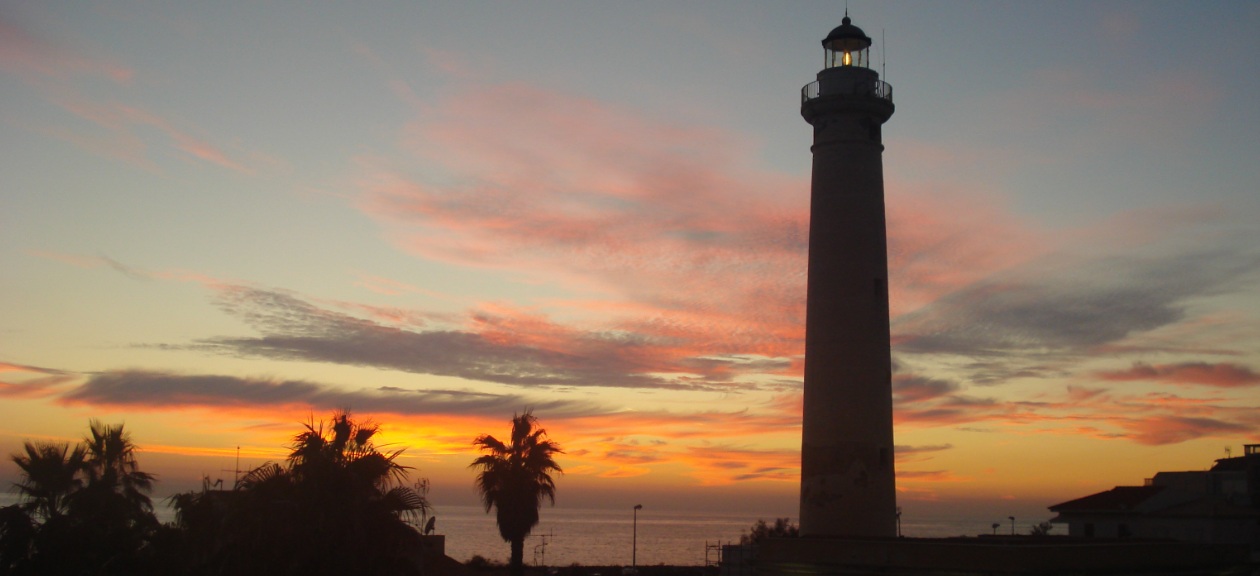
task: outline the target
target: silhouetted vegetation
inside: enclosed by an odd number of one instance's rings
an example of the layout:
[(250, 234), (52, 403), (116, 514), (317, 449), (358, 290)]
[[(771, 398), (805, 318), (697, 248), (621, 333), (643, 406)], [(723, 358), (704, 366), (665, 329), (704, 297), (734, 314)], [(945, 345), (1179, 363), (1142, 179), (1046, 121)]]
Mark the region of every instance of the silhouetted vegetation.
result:
[(185, 493), (173, 497), (184, 560), (182, 571), (191, 574), (289, 575), (348, 574), (384, 575), (419, 574), (420, 535), (406, 520), (419, 520), (428, 510), (423, 494), (406, 485), (407, 468), (395, 462), (402, 450), (383, 452), (371, 442), (380, 428), (372, 423), (355, 423), (347, 412), (334, 415), (327, 431), (323, 422), (309, 423), (294, 438), (286, 464), (266, 463), (246, 473), (233, 491), (211, 490), (208, 483), (200, 492)]
[(524, 573), (523, 556), (524, 539), (539, 522), (539, 509), (544, 498), (555, 501), (555, 485), (551, 472), (563, 473), (552, 456), (563, 451), (557, 444), (547, 438), (545, 430), (537, 426), (537, 420), (528, 409), (524, 413), (513, 417), (510, 444), (506, 444), (490, 435), (481, 435), (473, 441), (484, 453), (469, 466), (480, 470), (475, 482), (487, 513), (494, 508), (500, 536), (511, 545), (509, 566), (512, 576), (519, 576)]
[(372, 441), (380, 428), (370, 423), (355, 423), (348, 413), (338, 413), (329, 425), (309, 423), (294, 438), (285, 464), (266, 463), (246, 473), (232, 490), (215, 489), (207, 478), (201, 490), (172, 496), (177, 522), (161, 527), (153, 514), (150, 496), (155, 477), (139, 469), (135, 446), (121, 425), (109, 427), (92, 420), (89, 433), (80, 444), (25, 442), (22, 452), (10, 456), (22, 474), (16, 486), (20, 503), (0, 509), (0, 575), (131, 575), (164, 574), (215, 575), (419, 575), (421, 554), (420, 535), (406, 520), (421, 520), (429, 508), (422, 491), (406, 486), (408, 468), (395, 462), (402, 450), (383, 452)]
[(465, 564), (467, 567), (473, 570), (483, 571), (501, 568), (504, 567), (502, 563), (498, 561), (488, 559), (480, 555), (473, 555)]
[(789, 518), (777, 518), (772, 525), (768, 524), (762, 519), (757, 520), (750, 529), (748, 533), (741, 535), (740, 540), (741, 545), (757, 544), (766, 539), (774, 538), (795, 537), (799, 536), (799, 527), (791, 523)]
[(1029, 535), (1036, 536), (1048, 536), (1054, 527), (1053, 524), (1048, 521), (1043, 521), (1032, 527)]
[(157, 553), (151, 543), (159, 528), (149, 496), (155, 476), (140, 470), (135, 454), (137, 448), (122, 425), (109, 426), (93, 420), (83, 441), (73, 446), (67, 443), (24, 442), (23, 452), (10, 456), (22, 475), (16, 486), (20, 503), (0, 509), (0, 573), (18, 575), (102, 574), (141, 574), (158, 573)]

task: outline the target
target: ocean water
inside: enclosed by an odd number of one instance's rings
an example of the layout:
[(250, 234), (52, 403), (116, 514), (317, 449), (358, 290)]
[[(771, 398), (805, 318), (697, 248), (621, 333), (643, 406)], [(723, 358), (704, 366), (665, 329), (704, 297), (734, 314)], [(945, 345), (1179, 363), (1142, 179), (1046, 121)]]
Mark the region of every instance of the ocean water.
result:
[[(637, 565), (701, 566), (718, 560), (718, 552), (714, 545), (738, 543), (739, 539), (758, 519), (774, 520), (770, 517), (752, 514), (645, 510), (638, 515), (636, 547), (632, 510), (572, 509), (543, 507), (539, 525), (525, 543), (525, 561), (530, 565), (567, 566), (572, 564), (593, 565), (631, 565), (633, 548)], [(476, 506), (440, 506), (436, 511), (436, 533), (446, 535), (446, 555), (464, 562), (476, 555), (492, 560), (506, 562), (510, 548), (499, 536), (493, 515)], [(908, 537), (935, 537), (974, 536), (991, 532), (994, 513), (967, 513), (920, 515), (903, 518), (901, 533)], [(1002, 514), (999, 533), (1010, 533), (1010, 524)], [(1027, 533), (1031, 516), (1017, 525), (1018, 533)]]
[[(641, 511), (638, 518), (636, 547), (632, 510), (588, 509), (543, 506), (540, 524), (526, 541), (525, 560), (529, 565), (566, 566), (574, 564), (601, 566), (623, 566), (632, 564), (632, 548), (638, 565), (702, 566), (718, 560), (717, 545), (735, 543), (760, 518), (771, 522), (774, 517), (747, 513), (718, 513), (653, 509)], [(488, 514), (479, 506), (438, 505), (435, 510), (437, 534), (445, 535), (446, 554), (457, 560), (466, 561), (477, 555), (493, 561), (507, 562), (509, 545), (500, 538), (493, 514)], [(1006, 512), (1023, 513), (1016, 528), (1019, 533), (1026, 533), (1032, 524), (1049, 517), (1036, 508), (1017, 510), (995, 509), (948, 513), (916, 511), (902, 517), (902, 533), (909, 537), (935, 537), (968, 536), (991, 533), (993, 523), (999, 523), (998, 532), (1005, 534), (1011, 531)], [(155, 513), (161, 522), (174, 521), (174, 514), (165, 498), (154, 497)], [(0, 489), (0, 506), (18, 502), (16, 494)]]
[[(565, 566), (574, 564), (591, 565), (631, 565), (633, 556), (638, 565), (676, 565), (701, 566), (718, 560), (717, 549), (706, 549), (706, 544), (738, 543), (739, 538), (758, 518), (746, 515), (656, 511), (638, 514), (636, 547), (633, 515), (630, 510), (572, 509), (543, 507), (539, 524), (525, 542), (525, 561), (532, 565)], [(436, 511), (436, 533), (446, 535), (446, 555), (464, 562), (477, 554), (489, 560), (507, 562), (510, 547), (499, 536), (493, 513), (487, 514), (483, 508), (475, 506), (440, 506)]]

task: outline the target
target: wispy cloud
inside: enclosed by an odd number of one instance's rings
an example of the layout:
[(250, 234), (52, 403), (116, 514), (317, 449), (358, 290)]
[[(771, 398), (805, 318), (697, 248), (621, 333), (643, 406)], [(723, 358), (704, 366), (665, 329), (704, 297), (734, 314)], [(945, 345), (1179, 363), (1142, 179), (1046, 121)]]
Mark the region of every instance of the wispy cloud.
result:
[(1131, 438), (1138, 443), (1150, 445), (1160, 445), (1176, 443), (1203, 437), (1249, 435), (1256, 429), (1256, 422), (1242, 423), (1229, 422), (1214, 418), (1167, 415), (1160, 415), (1131, 421), (1126, 426)]
[[(61, 126), (41, 129), (47, 134), (83, 147), (93, 153), (126, 161), (147, 169), (158, 169), (150, 149), (174, 148), (185, 157), (209, 163), (241, 173), (252, 173), (251, 169), (220, 147), (152, 111), (145, 110), (133, 105), (89, 100), (70, 88), (60, 88), (49, 97), (73, 116), (88, 122), (91, 128)], [(143, 128), (151, 128), (166, 136), (166, 141), (150, 142), (145, 138)]]
[(1069, 269), (1056, 264), (1042, 269), (1027, 269), (987, 279), (948, 295), (918, 311), (896, 319), (894, 328), (899, 352), (914, 354), (936, 353), (988, 357), (1002, 355), (1015, 367), (1048, 355), (1083, 353), (1091, 349), (1120, 341), (1131, 334), (1155, 329), (1184, 321), (1191, 298), (1212, 296), (1238, 288), (1238, 282), (1255, 274), (1258, 255), (1233, 249), (1220, 251), (1105, 258), (1072, 262)]
[(29, 81), (37, 81), (43, 78), (63, 78), (67, 76), (86, 74), (104, 77), (118, 83), (127, 83), (134, 77), (135, 71), (131, 68), (95, 55), (90, 55), (83, 51), (71, 49), (32, 30), (28, 23), (15, 20), (11, 14), (0, 14), (0, 69), (23, 76)]
[(1164, 382), (1187, 385), (1200, 385), (1225, 388), (1246, 387), (1260, 385), (1260, 375), (1248, 367), (1236, 364), (1226, 363), (1187, 362), (1173, 364), (1153, 365), (1139, 362), (1134, 364), (1127, 370), (1097, 372), (1096, 376), (1102, 380), (1123, 382), (1134, 381)]
[(0, 361), (0, 397), (9, 398), (21, 398), (26, 399), (52, 397), (62, 392), (65, 386), (73, 382), (79, 377), (75, 374), (55, 369), (16, 364)]
[(220, 337), (203, 339), (189, 345), (170, 345), (223, 354), (365, 366), (523, 386), (595, 386), (637, 388), (704, 389), (730, 385), (730, 375), (742, 366), (754, 373), (765, 366), (732, 360), (674, 357), (659, 353), (669, 347), (635, 335), (613, 332), (584, 332), (554, 324), (544, 318), (502, 310), (481, 310), (468, 317), (468, 327), (437, 327), (418, 331), (385, 324), (319, 307), (287, 292), (238, 286), (222, 286), (217, 297), (223, 310), (246, 321), (263, 335), (256, 337)]
[[(151, 170), (158, 168), (150, 148), (172, 148), (186, 157), (243, 173), (253, 172), (243, 162), (206, 138), (158, 113), (127, 101), (129, 87), (137, 74), (135, 70), (60, 38), (51, 38), (36, 31), (30, 24), (0, 15), (0, 71), (15, 75), (43, 94), (47, 100), (63, 109), (71, 118), (86, 122), (73, 122), (42, 126), (25, 126), (31, 131), (69, 142), (94, 154), (117, 159)], [(99, 96), (100, 91), (87, 88), (100, 78), (110, 79), (106, 92), (118, 93), (113, 99)], [(145, 138), (150, 128), (166, 136), (165, 141), (152, 143)], [(12, 119), (21, 125), (22, 119)]]
[[(477, 86), (447, 99), (409, 128), (407, 146), (423, 163), (436, 165), (448, 175), (419, 181), (378, 161), (364, 165), (362, 209), (380, 221), (402, 249), (429, 259), (461, 265), (499, 269), (535, 281), (566, 285), (605, 297), (637, 303), (636, 312), (713, 335), (732, 332), (764, 340), (766, 346), (784, 347), (783, 320), (801, 318), (804, 264), (806, 184), (803, 180), (745, 166), (748, 154), (737, 135), (702, 127), (680, 127), (588, 100), (517, 84)], [(799, 340), (785, 344), (799, 349)]]
[[(961, 392), (961, 387), (940, 383), (926, 386), (928, 393), (897, 396), (896, 419), (898, 425), (917, 429), (948, 426), (975, 432), (1048, 433), (1088, 436), (1107, 439), (1126, 439), (1140, 444), (1161, 445), (1201, 438), (1250, 434), (1260, 429), (1260, 418), (1255, 415), (1255, 406), (1242, 405), (1223, 397), (1201, 397), (1139, 391), (1129, 392), (1068, 385), (1058, 392), (1029, 395), (1012, 394), (976, 396)], [(1204, 380), (1237, 379), (1246, 375), (1230, 370), (1201, 372), (1195, 367), (1189, 373)], [(894, 389), (917, 392), (925, 379), (911, 375), (900, 375)], [(1131, 375), (1123, 372), (1115, 381), (1128, 381)], [(1177, 377), (1177, 369), (1167, 370), (1171, 379)], [(1229, 387), (1216, 384), (1205, 384), (1210, 387)]]
[(187, 375), (165, 372), (129, 370), (91, 375), (86, 382), (62, 394), (59, 399), (62, 403), (149, 409), (209, 408), (246, 408), (285, 407), (329, 411), (351, 407), (358, 412), (405, 415), (462, 415), (499, 416), (529, 405), (558, 418), (580, 414), (588, 415), (599, 410), (590, 404), (510, 395), (499, 395), (463, 390), (412, 390), (394, 387), (352, 390), (300, 380), (257, 379), (218, 375)]

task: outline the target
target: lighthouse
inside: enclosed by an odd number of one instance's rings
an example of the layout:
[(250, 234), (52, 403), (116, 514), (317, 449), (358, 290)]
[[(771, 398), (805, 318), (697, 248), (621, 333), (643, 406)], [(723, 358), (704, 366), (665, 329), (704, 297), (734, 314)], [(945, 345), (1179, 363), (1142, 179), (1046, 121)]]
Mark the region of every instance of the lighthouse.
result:
[(846, 16), (823, 41), (825, 66), (801, 92), (801, 114), (813, 129), (802, 449), (801, 458), (800, 531), (802, 536), (847, 537), (896, 537), (896, 507), (892, 410), (887, 251), (883, 181), (881, 127), (893, 114), (892, 90), (869, 65), (870, 38)]

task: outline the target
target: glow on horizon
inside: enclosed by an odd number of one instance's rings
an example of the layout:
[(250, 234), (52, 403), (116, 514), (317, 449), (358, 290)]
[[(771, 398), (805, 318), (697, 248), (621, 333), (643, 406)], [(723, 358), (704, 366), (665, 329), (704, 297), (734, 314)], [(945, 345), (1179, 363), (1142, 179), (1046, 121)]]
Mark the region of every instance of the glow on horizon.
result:
[[(797, 3), (790, 14), (769, 5), (698, 2), (678, 5), (559, 4), (310, 6), (303, 10), (237, 4), (154, 7), (115, 3), (80, 8), (21, 4), (0, 9), (0, 278), (0, 449), (13, 453), (24, 438), (77, 440), (90, 418), (126, 422), (168, 494), (229, 473), (240, 445), (243, 466), (281, 458), (301, 423), (344, 407), (375, 420), (439, 498), (471, 502), (472, 437), (502, 431), (512, 414), (530, 406), (563, 448), (560, 501), (601, 502), (637, 491), (711, 507), (732, 494), (760, 509), (796, 514), (810, 129), (798, 116), (797, 90), (817, 73), (819, 41), (842, 16), (829, 2)], [(850, 6), (855, 25), (888, 30), (888, 64), (899, 107), (884, 133), (894, 348), (898, 489), (903, 504), (1055, 502), (1172, 469), (1202, 469), (1231, 446), (1260, 441), (1259, 164), (1259, 7), (1252, 3), (1106, 3), (998, 6), (988, 3), (869, 3)]]

